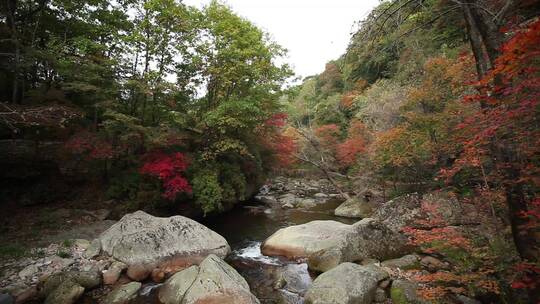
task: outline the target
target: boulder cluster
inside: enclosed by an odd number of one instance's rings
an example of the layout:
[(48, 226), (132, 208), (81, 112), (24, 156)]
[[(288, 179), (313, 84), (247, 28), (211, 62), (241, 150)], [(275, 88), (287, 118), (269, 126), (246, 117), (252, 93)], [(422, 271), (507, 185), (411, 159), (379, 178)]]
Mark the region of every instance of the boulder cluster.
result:
[[(140, 211), (126, 215), (91, 241), (77, 239), (65, 244), (53, 244), (45, 248), (35, 249), (35, 256), (3, 263), (2, 268), (0, 290), (0, 304), (24, 303), (34, 301), (50, 304), (71, 304), (89, 298), (93, 303), (126, 304), (155, 288), (155, 296), (164, 304), (199, 304), (203, 303), (238, 304), (260, 303), (243, 277), (224, 260), (231, 251), (229, 244), (222, 236), (199, 223), (183, 216), (156, 217)], [(306, 262), (308, 267), (302, 271), (318, 274), (310, 285), (285, 271), (274, 285), (275, 290), (294, 290), (304, 297), (303, 303), (310, 304), (424, 303), (416, 294), (417, 285), (402, 274), (409, 269), (421, 269), (426, 272), (447, 269), (451, 266), (438, 257), (415, 253), (401, 229), (430, 218), (423, 207), (426, 202), (437, 204), (438, 213), (450, 225), (474, 225), (474, 212), (463, 206), (449, 193), (439, 192), (425, 195), (410, 194), (376, 205), (363, 196), (348, 199), (334, 213), (351, 218), (362, 218), (351, 225), (331, 220), (318, 220), (279, 229), (262, 243), (261, 250), (264, 255), (285, 257), (290, 260)], [(340, 196), (331, 185), (321, 180), (294, 180), (282, 178), (263, 188), (257, 199), (273, 208), (309, 208)], [(474, 300), (458, 295), (463, 303), (475, 303)]]

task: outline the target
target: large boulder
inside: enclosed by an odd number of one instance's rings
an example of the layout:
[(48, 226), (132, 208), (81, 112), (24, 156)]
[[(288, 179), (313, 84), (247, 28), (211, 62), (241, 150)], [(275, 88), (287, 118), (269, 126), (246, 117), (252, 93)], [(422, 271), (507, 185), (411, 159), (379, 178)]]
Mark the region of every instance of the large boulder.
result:
[(374, 210), (374, 206), (370, 203), (365, 201), (358, 197), (352, 197), (344, 202), (339, 206), (335, 209), (334, 214), (337, 216), (352, 218), (363, 218), (370, 217)]
[(415, 227), (425, 227), (426, 220), (433, 219), (434, 216), (438, 217), (446, 225), (459, 225), (477, 223), (477, 214), (472, 206), (467, 204), (461, 204), (453, 193), (444, 191), (437, 191), (421, 196), (415, 193), (411, 194), (407, 194), (386, 202), (379, 207), (377, 209), (373, 215), (374, 218), (378, 219), (391, 229), (395, 231), (399, 231), (406, 226)]
[(211, 254), (198, 266), (194, 266), (177, 273), (167, 280), (160, 289), (158, 295), (161, 302), (165, 304), (193, 304), (197, 303), (220, 304), (249, 304), (260, 303), (250, 291), (248, 283), (245, 280), (237, 271), (215, 255)]
[(305, 296), (305, 304), (372, 304), (378, 284), (378, 272), (372, 267), (361, 266), (353, 263), (343, 263), (338, 266), (322, 274), (315, 279)]
[(334, 221), (313, 221), (306, 224), (282, 228), (269, 237), (262, 245), (262, 254), (276, 256), (285, 256), (292, 259), (308, 258), (308, 264), (310, 269), (324, 272), (344, 262), (358, 261), (370, 258), (381, 260), (402, 256), (408, 252), (407, 240), (403, 235), (393, 232), (375, 219), (367, 218), (352, 225), (348, 225)]
[(148, 264), (157, 265), (178, 265), (184, 268), (193, 264), (197, 264), (211, 253), (223, 258), (230, 252), (230, 248), (226, 240), (220, 235), (206, 227), (188, 218), (181, 216), (175, 216), (166, 218), (156, 217), (140, 211), (125, 215), (122, 219), (100, 235), (98, 239), (103, 252), (128, 265), (144, 265)]
[(61, 282), (61, 284), (54, 289), (47, 297), (44, 303), (47, 304), (73, 304), (81, 297), (85, 290), (85, 288), (73, 280), (69, 279)]

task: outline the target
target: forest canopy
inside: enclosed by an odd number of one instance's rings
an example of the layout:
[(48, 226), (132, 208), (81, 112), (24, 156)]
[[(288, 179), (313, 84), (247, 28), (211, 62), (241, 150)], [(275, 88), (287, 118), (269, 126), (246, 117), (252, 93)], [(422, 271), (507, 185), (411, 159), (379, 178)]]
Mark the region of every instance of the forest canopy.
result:
[[(282, 125), (266, 123), (282, 111), (278, 102), (285, 80), (293, 74), (287, 65), (277, 63), (287, 51), (271, 40), (267, 34), (245, 19), (236, 15), (228, 6), (214, 1), (200, 10), (172, 0), (128, 1), (10, 1), (2, 1), (2, 10), (7, 13), (0, 29), (2, 63), (0, 67), (2, 139), (16, 139), (21, 141), (66, 142), (59, 150), (66, 155), (62, 165), (79, 173), (89, 171), (110, 181), (109, 194), (111, 198), (134, 199), (153, 189), (163, 188), (163, 197), (173, 201), (180, 195), (191, 197), (206, 212), (221, 210), (223, 201), (234, 202), (247, 196), (269, 168), (280, 165), (274, 146), (263, 140), (280, 135)], [(156, 187), (150, 180), (141, 184), (139, 180), (152, 176), (162, 183)], [(140, 201), (147, 204), (160, 200), (141, 196)]]

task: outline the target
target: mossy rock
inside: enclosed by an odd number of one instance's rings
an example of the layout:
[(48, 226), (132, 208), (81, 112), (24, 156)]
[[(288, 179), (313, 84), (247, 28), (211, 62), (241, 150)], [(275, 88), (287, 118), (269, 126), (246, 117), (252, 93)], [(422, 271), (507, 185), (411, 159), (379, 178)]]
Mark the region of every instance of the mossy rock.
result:
[(416, 292), (417, 288), (416, 284), (412, 282), (404, 280), (396, 280), (392, 282), (390, 293), (393, 304), (423, 304), (427, 302), (420, 300)]

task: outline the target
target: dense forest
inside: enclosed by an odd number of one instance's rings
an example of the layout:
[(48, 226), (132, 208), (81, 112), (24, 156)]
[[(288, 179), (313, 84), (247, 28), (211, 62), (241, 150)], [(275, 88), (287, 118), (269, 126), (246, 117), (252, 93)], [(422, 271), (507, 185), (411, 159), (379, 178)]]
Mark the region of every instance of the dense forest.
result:
[(251, 200), (271, 177), (316, 175), (327, 182), (345, 202), (362, 200), (382, 203), (416, 194), (450, 193), (456, 203), (474, 211), (475, 221), (457, 224), (435, 205), (422, 201), (421, 210), (430, 215), (400, 230), (419, 254), (433, 256), (447, 264), (434, 270), (392, 274), (416, 283), (420, 302), (393, 294), (387, 303), (477, 303), (456, 300), (457, 295), (482, 303), (537, 303), (540, 298), (539, 234), (540, 228), (540, 2), (533, 0), (383, 0), (356, 26), (345, 54), (327, 63), (323, 72), (294, 82), (294, 72), (285, 60), (287, 51), (253, 23), (237, 14), (225, 3), (213, 1), (200, 9), (174, 0), (3, 0), (0, 5), (0, 212), (15, 215), (0, 227), (0, 261), (27, 256), (26, 235), (17, 234), (23, 225), (44, 232), (51, 212), (60, 208), (112, 209), (111, 220), (141, 209), (155, 215), (180, 215), (211, 222)]
[[(454, 274), (434, 273), (418, 279), (433, 284), (424, 290), (426, 296), (436, 299), (456, 288), (455, 284), (474, 289), (476, 293), (494, 293), (507, 298), (509, 276), (514, 278), (513, 288), (522, 290), (538, 288), (538, 227), (539, 213), (538, 184), (539, 128), (538, 54), (540, 39), (537, 2), (531, 1), (474, 1), (444, 1), (384, 1), (360, 23), (345, 54), (334, 61), (329, 62), (321, 74), (306, 78), (302, 84), (289, 90), (287, 98), (292, 130), (299, 142), (299, 160), (314, 166), (331, 179), (343, 179), (356, 194), (369, 187), (378, 188), (391, 198), (404, 193), (423, 192), (439, 189), (451, 189), (466, 203), (474, 205), (486, 219), (481, 225), (496, 236), (485, 242), (480, 235), (467, 234), (441, 229), (428, 231), (412, 229), (408, 232), (416, 244), (428, 251), (446, 252), (457, 266)], [(480, 279), (491, 274), (499, 281), (492, 284)], [(524, 262), (516, 266), (513, 245)], [(441, 225), (438, 218), (431, 221), (433, 226)], [(516, 272), (523, 274), (522, 280), (516, 278)]]
[[(151, 204), (166, 200), (194, 200), (206, 213), (223, 209), (222, 202), (233, 202), (247, 198), (267, 170), (275, 165), (279, 141), (270, 140), (279, 136), (280, 108), (278, 101), (282, 84), (292, 74), (288, 66), (275, 64), (285, 50), (269, 40), (267, 35), (248, 21), (237, 16), (225, 5), (215, 2), (200, 10), (171, 0), (122, 2), (16, 1), (3, 3), (7, 15), (2, 27), (2, 100), (2, 144), (5, 151), (14, 155), (3, 160), (11, 170), (3, 171), (11, 182), (5, 191), (10, 192), (27, 181), (34, 182), (34, 174), (55, 174), (54, 168), (67, 173), (65, 180), (101, 180), (109, 198)], [(37, 193), (25, 193), (33, 200), (46, 199), (48, 185), (35, 188)], [(135, 205), (135, 209), (152, 207)]]

